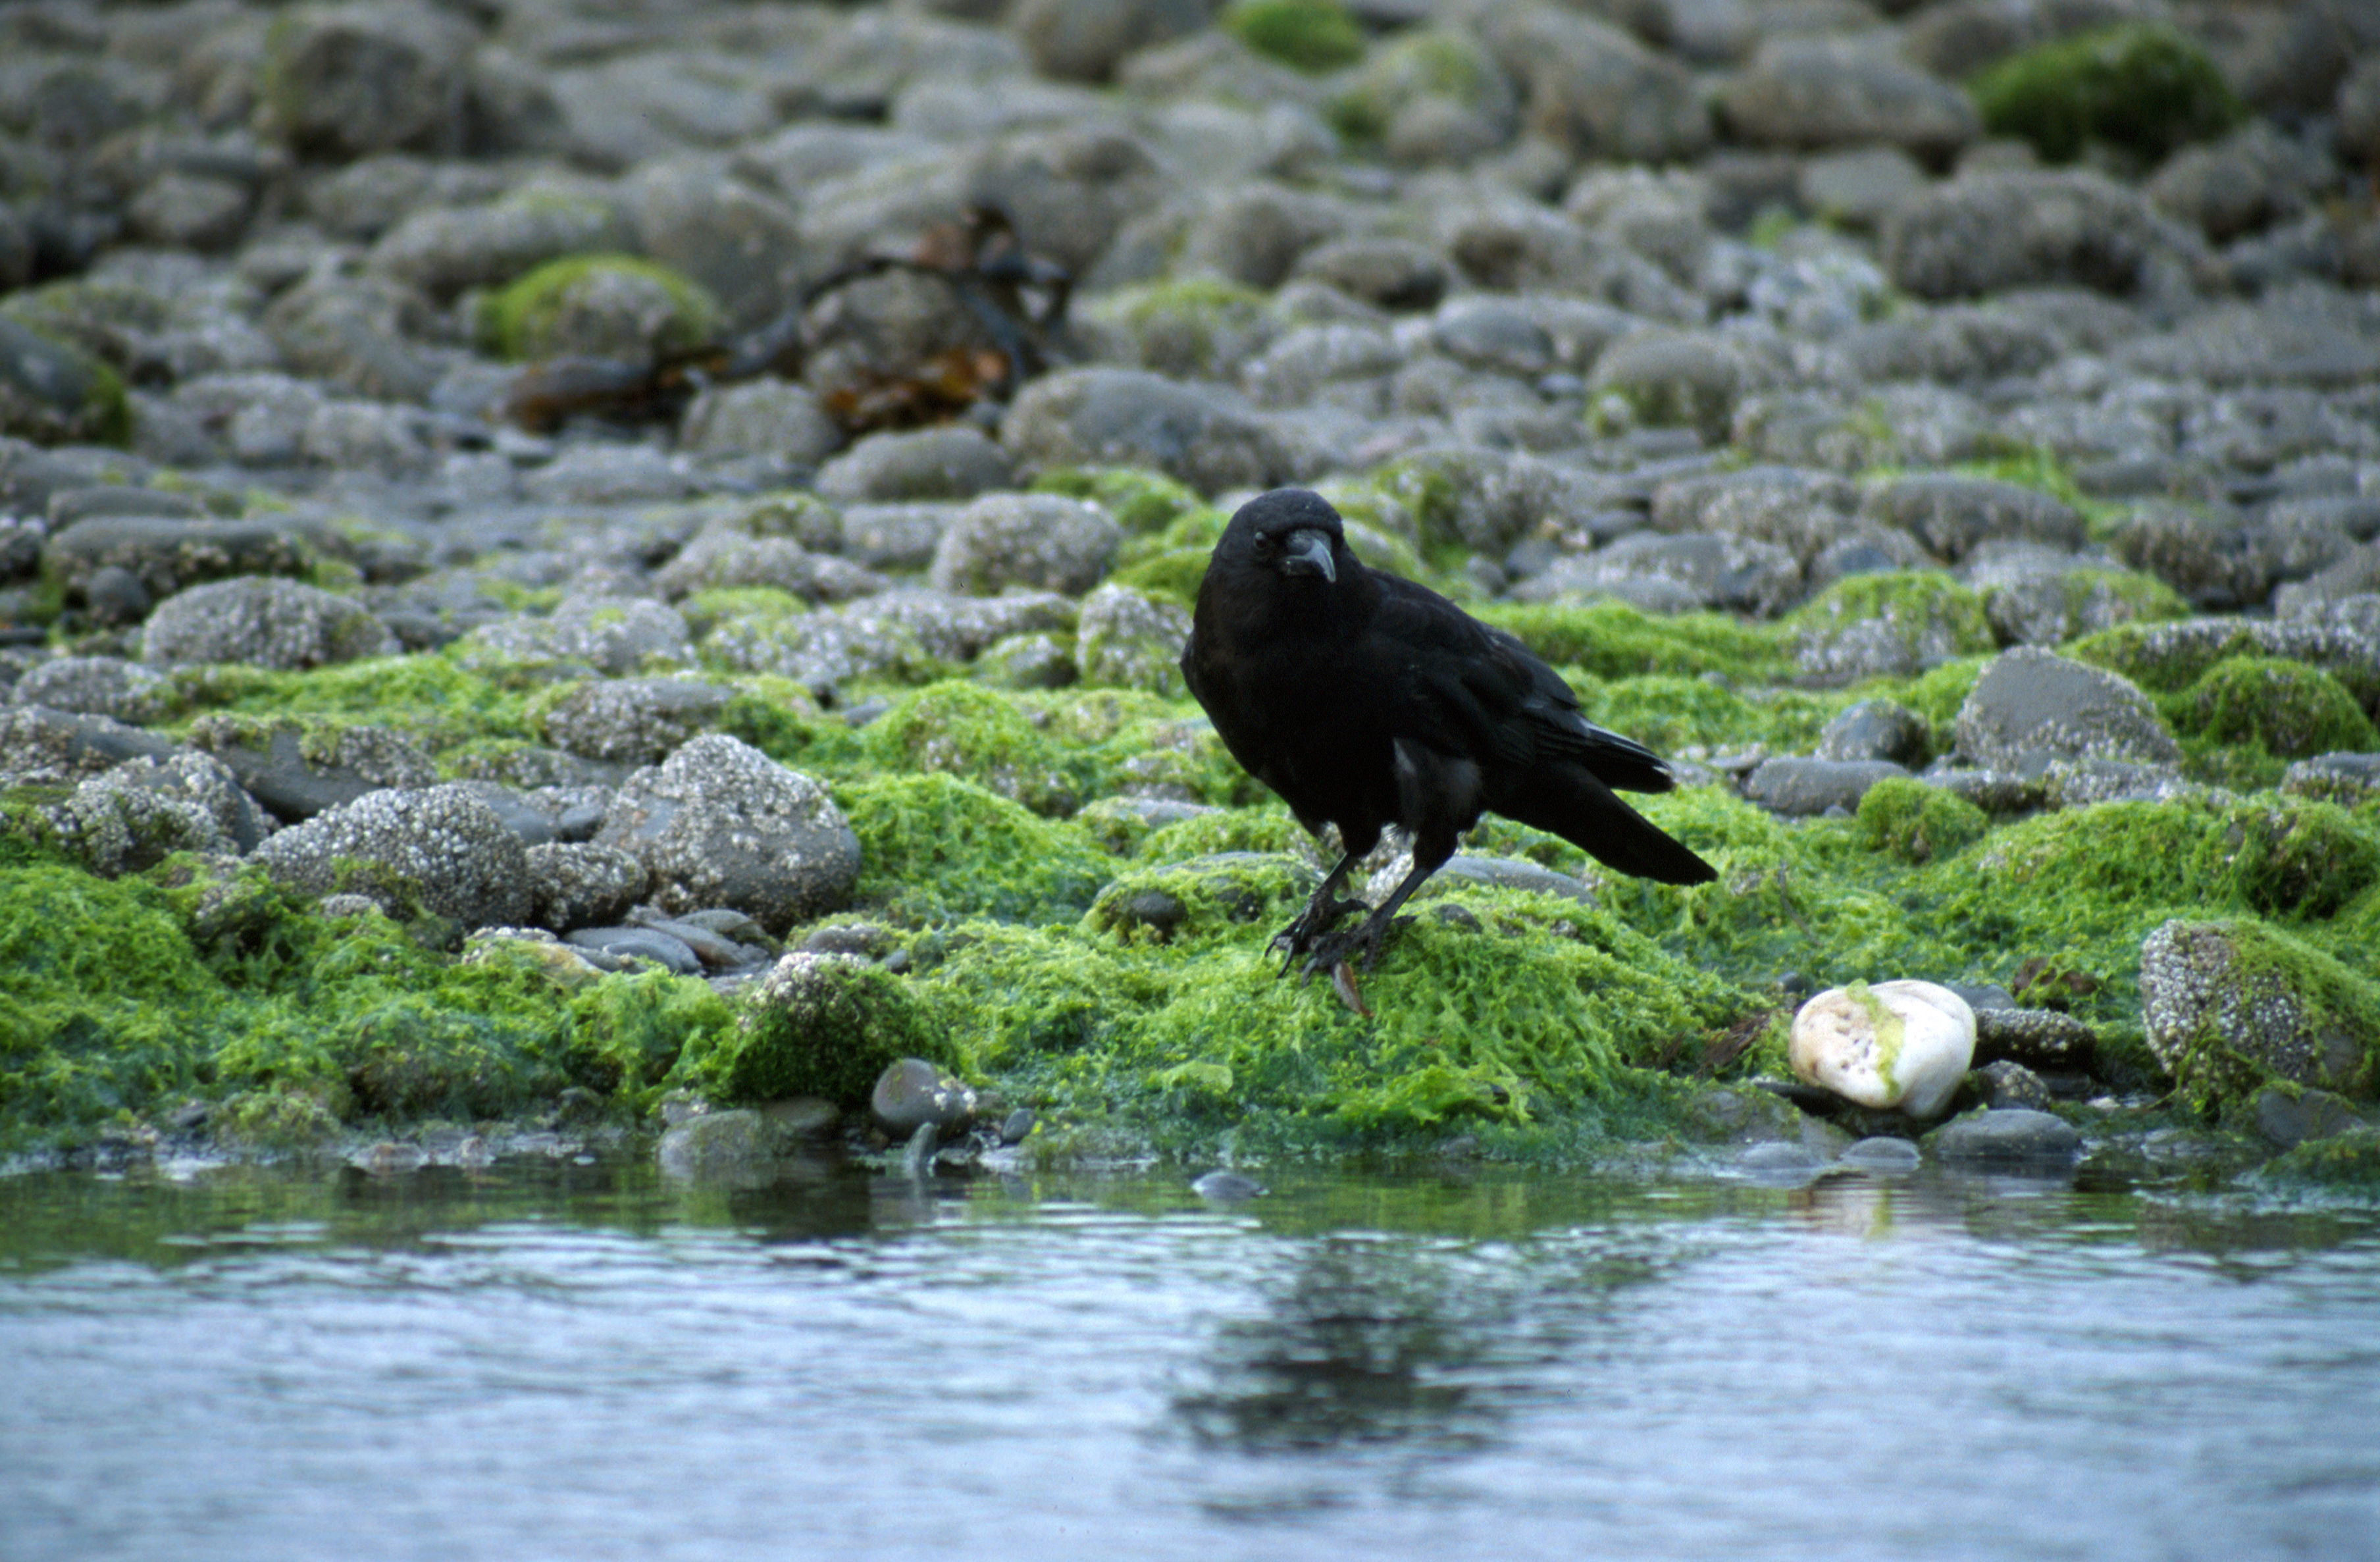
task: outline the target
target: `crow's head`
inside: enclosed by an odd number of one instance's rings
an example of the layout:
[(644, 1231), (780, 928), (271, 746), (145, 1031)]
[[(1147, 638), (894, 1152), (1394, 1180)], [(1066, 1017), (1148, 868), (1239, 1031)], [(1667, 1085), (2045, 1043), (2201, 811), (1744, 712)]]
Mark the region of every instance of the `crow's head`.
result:
[(1328, 584), (1334, 584), (1354, 563), (1345, 545), (1342, 519), (1327, 501), (1310, 490), (1279, 489), (1262, 494), (1244, 506), (1233, 517), (1218, 546), (1218, 555), (1285, 577), (1314, 577)]

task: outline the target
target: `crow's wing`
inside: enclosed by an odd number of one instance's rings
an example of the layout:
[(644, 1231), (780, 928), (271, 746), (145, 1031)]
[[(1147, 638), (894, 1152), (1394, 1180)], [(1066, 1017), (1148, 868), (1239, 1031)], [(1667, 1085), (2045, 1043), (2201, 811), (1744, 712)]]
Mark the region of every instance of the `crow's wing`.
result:
[(1581, 764), (1609, 787), (1645, 792), (1668, 792), (1675, 781), (1651, 749), (1585, 720), (1569, 685), (1514, 637), (1479, 623), (1447, 598), (1401, 578), (1376, 573), (1383, 596), (1366, 640), (1378, 651), (1378, 665), (1399, 668), (1396, 691), (1400, 723), (1423, 741), (1494, 767), (1524, 769), (1567, 760)]

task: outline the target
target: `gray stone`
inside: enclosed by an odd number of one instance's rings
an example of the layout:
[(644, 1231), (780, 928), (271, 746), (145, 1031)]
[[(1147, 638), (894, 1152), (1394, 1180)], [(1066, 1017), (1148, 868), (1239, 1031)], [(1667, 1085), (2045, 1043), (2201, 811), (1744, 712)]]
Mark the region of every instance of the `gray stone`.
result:
[(1616, 26), (1578, 11), (1504, 0), (1477, 7), (1469, 23), (1521, 92), (1524, 128), (1577, 156), (1654, 165), (1683, 161), (1704, 151), (1711, 139), (1710, 117), (1686, 68), (1647, 50)]
[(686, 742), (660, 765), (638, 771), (622, 786), (597, 841), (636, 853), (655, 881), (655, 899), (663, 910), (675, 913), (724, 906), (748, 914), (771, 934), (842, 905), (857, 875), (860, 862), (857, 838), (821, 783), (776, 763), (737, 738), (710, 734)]
[[(337, 891), (364, 894), (393, 913), (403, 906), (396, 884), (410, 886), (425, 909), (474, 926), (513, 924), (525, 921), (530, 907), (525, 847), (483, 799), (463, 787), (377, 790), (275, 834), (257, 848), (256, 859), (280, 882), (317, 897)], [(366, 865), (359, 875), (351, 864)]]
[(2263, 923), (2251, 921), (2213, 922), (2176, 920), (2161, 924), (2142, 946), (2140, 982), (2148, 1044), (2183, 1089), (2194, 1095), (2231, 1096), (2276, 1079), (2300, 1085), (2367, 1095), (2374, 1084), (2375, 1039), (2369, 1030), (2369, 1018), (2340, 1003), (2336, 994), (2350, 977), (2334, 963)]
[(727, 688), (689, 679), (647, 678), (579, 681), (542, 713), (542, 736), (568, 751), (591, 759), (638, 763), (655, 763), (716, 722), (735, 692)]
[(429, 331), (431, 308), (423, 296), (392, 278), (375, 274), (351, 276), (319, 269), (273, 301), (259, 321), (295, 374), (322, 383), (326, 388), (377, 400), (421, 401), (438, 383), (440, 366), (420, 340)]
[(1986, 1107), (1995, 1110), (2017, 1108), (2046, 1112), (2055, 1100), (2046, 1084), (2028, 1068), (2012, 1060), (2001, 1059), (1976, 1067), (1970, 1075), (1971, 1085), (1980, 1093)]
[(692, 1182), (756, 1187), (773, 1181), (783, 1161), (798, 1150), (802, 1136), (797, 1129), (752, 1108), (703, 1112), (668, 1129), (655, 1151), (661, 1170), (670, 1178)]
[(167, 760), (180, 749), (172, 739), (98, 715), (71, 714), (22, 703), (0, 708), (0, 787), (72, 786), (136, 757)]
[(2074, 662), (2036, 647), (2018, 647), (2002, 653), (1987, 665), (1961, 707), (1955, 721), (1956, 745), (1961, 755), (1985, 767), (2037, 772), (2054, 759), (2104, 759), (2168, 767), (2178, 764), (2181, 751), (2144, 693), (2119, 675)]
[(615, 960), (633, 959), (649, 961), (679, 975), (701, 975), (704, 964), (692, 947), (684, 941), (665, 932), (644, 926), (591, 926), (574, 929), (564, 937), (573, 946), (596, 951)]
[(1925, 721), (1913, 711), (1892, 701), (1879, 699), (1858, 702), (1829, 720), (1819, 735), (1815, 754), (1819, 760), (1841, 762), (1884, 761), (1912, 769), (1926, 763), (1931, 738)]
[(751, 330), (773, 320), (799, 298), (799, 225), (792, 207), (729, 175), (710, 157), (667, 159), (640, 166), (622, 183), (623, 203), (639, 239), (638, 250), (702, 287), (722, 309), (727, 333)]
[(1972, 173), (1916, 194), (1889, 212), (1882, 227), (1882, 260), (1895, 285), (1923, 299), (1950, 299), (2031, 286), (2073, 284), (2118, 294), (2134, 292), (2152, 281), (2158, 267), (2181, 264), (2190, 251), (2188, 237), (2151, 209), (2143, 197), (2095, 173), (2025, 171)]
[(2268, 1085), (2255, 1092), (2251, 1104), (2257, 1131), (2277, 1147), (2283, 1150), (2371, 1126), (2371, 1119), (2353, 1103), (2331, 1092)]
[(152, 868), (176, 850), (235, 856), (256, 848), (268, 826), (255, 804), (224, 767), (202, 754), (183, 750), (163, 758), (136, 758), (80, 783), (55, 815), (72, 847), (94, 873), (110, 877)]
[(1803, 150), (1888, 145), (1934, 160), (1945, 159), (1979, 136), (1982, 127), (1972, 100), (1949, 83), (1855, 37), (1783, 37), (1767, 42), (1751, 66), (1723, 81), (1718, 92), (1718, 110), (1733, 138), (1749, 145)]
[(790, 469), (816, 467), (843, 443), (842, 430), (820, 409), (815, 393), (807, 387), (770, 377), (744, 383), (706, 388), (689, 408), (680, 433), (683, 447), (704, 457), (765, 456), (784, 463)]
[(1010, 455), (978, 430), (962, 424), (901, 433), (882, 433), (864, 438), (820, 469), (816, 486), (820, 496), (841, 505), (968, 499), (985, 491), (1008, 488), (1014, 479)]
[(1713, 442), (1724, 438), (1740, 398), (1757, 384), (1758, 372), (1742, 352), (1718, 334), (1658, 328), (1633, 334), (1613, 344), (1597, 359), (1589, 384), (1594, 393), (1620, 397), (1635, 421), (1655, 426), (1693, 428)]
[(0, 435), (21, 437), (42, 444), (121, 440), (123, 410), (120, 382), (115, 382), (115, 395), (108, 394), (114, 372), (82, 348), (6, 317), (0, 317)]
[(1694, 475), (1660, 483), (1652, 493), (1652, 524), (1658, 531), (1676, 533), (1710, 532), (1781, 546), (1804, 567), (1846, 532), (1861, 497), (1857, 486), (1840, 476), (1779, 466), (1757, 466), (1731, 471)]
[(525, 498), (553, 505), (604, 505), (681, 499), (695, 491), (695, 480), (685, 456), (640, 445), (576, 445), (564, 449), (553, 460), (523, 473), (519, 483)]
[(1211, 12), (1203, 0), (1022, 0), (1011, 12), (1009, 23), (1037, 70), (1058, 79), (1098, 83), (1109, 80), (1128, 54), (1199, 31), (1211, 22)]
[(347, 4), (297, 7), (270, 33), (260, 91), (271, 129), (300, 153), (343, 159), (407, 146), (453, 153), (462, 150), (461, 101), (472, 30), (454, 15), (417, 0), (353, 0)]
[(114, 656), (61, 656), (41, 662), (26, 671), (9, 692), (19, 704), (46, 706), (54, 710), (97, 714), (134, 726), (146, 726), (165, 718), (178, 700), (169, 680), (152, 668)]
[(1140, 689), (1177, 699), (1184, 693), (1179, 661), (1190, 629), (1190, 614), (1183, 608), (1117, 584), (1101, 585), (1086, 599), (1079, 615), (1073, 663), (1083, 683)]
[(612, 922), (623, 916), (645, 893), (650, 880), (641, 860), (622, 848), (586, 842), (552, 842), (528, 846), (526, 852), (532, 922), (558, 933)]
[(1522, 601), (1556, 601), (1570, 597), (1616, 596), (1653, 612), (1722, 607), (1769, 617), (1802, 596), (1802, 575), (1790, 552), (1775, 544), (1714, 533), (1694, 533), (1674, 536), (1640, 532), (1623, 536), (1590, 555), (1561, 557), (1512, 592)]
[(2087, 540), (2082, 519), (2071, 507), (2034, 489), (2010, 482), (1940, 474), (1919, 474), (1892, 480), (1870, 493), (1862, 508), (1865, 517), (1910, 532), (1937, 556), (1955, 563), (1985, 541), (2025, 540), (2072, 550)]
[(978, 1102), (975, 1091), (924, 1058), (904, 1057), (890, 1065), (875, 1082), (870, 1094), (870, 1115), (878, 1126), (893, 1136), (905, 1138), (925, 1126), (950, 1132), (963, 1129), (972, 1120)]
[(1088, 368), (1062, 371), (1033, 381), (1020, 393), (1002, 422), (1002, 442), (1021, 462), (1043, 466), (1117, 465), (1153, 467), (1208, 494), (1233, 487), (1275, 487), (1293, 477), (1288, 449), (1271, 429), (1235, 398), (1218, 389), (1180, 384), (1152, 373), (1123, 369)]
[(143, 660), (155, 665), (237, 662), (277, 669), (299, 669), (395, 653), (401, 649), (388, 628), (355, 600), (280, 578), (247, 577), (188, 588), (160, 604), (149, 619), (142, 635)]
[(1935, 1154), (1947, 1165), (1990, 1169), (2063, 1170), (2070, 1166), (2082, 1150), (2082, 1135), (2070, 1125), (2048, 1112), (2021, 1108), (1994, 1108), (1957, 1118), (1930, 1136)]
[(1075, 594), (1087, 591), (1100, 580), (1122, 540), (1122, 531), (1101, 507), (1088, 502), (1042, 494), (995, 494), (980, 498), (959, 512), (939, 541), (928, 579), (936, 590), (955, 594), (991, 595), (1014, 586)]
[(2289, 794), (2336, 802), (2350, 809), (2380, 794), (2380, 753), (2331, 752), (2294, 762), (2285, 774), (2279, 789)]
[(2089, 1025), (2073, 1016), (2054, 1009), (1977, 1007), (1974, 1059), (1978, 1065), (2005, 1060), (2037, 1068), (2061, 1072), (2091, 1069), (2096, 1055), (2096, 1036)]
[(691, 665), (695, 658), (688, 626), (677, 610), (647, 598), (576, 595), (565, 598), (547, 618), (513, 618), (480, 628), (466, 636), (460, 649), (467, 665), (488, 660), (581, 663), (604, 675), (616, 677), (656, 665), (670, 667)]
[(310, 733), (292, 719), (261, 723), (219, 714), (206, 714), (191, 724), (190, 743), (225, 765), (249, 793), (285, 822), (304, 820), (384, 788), (426, 787), (436, 780), (435, 767), (426, 753), (407, 738), (388, 729), (347, 725)]
[(97, 571), (113, 567), (129, 571), (152, 596), (164, 597), (199, 582), (239, 576), (296, 574), (312, 562), (311, 550), (287, 528), (267, 521), (219, 521), (105, 514), (76, 521), (52, 535), (42, 549), (43, 570), (71, 591), (86, 591)]
[(1411, 240), (1388, 238), (1354, 238), (1323, 243), (1303, 252), (1292, 269), (1292, 277), (1318, 281), (1385, 310), (1411, 311), (1435, 310), (1451, 284), (1451, 269), (1446, 258), (1436, 250)]
[(375, 272), (418, 288), (433, 299), (449, 300), (468, 287), (497, 287), (547, 262), (569, 255), (626, 249), (629, 230), (612, 189), (589, 181), (530, 183), (505, 198), (484, 204), (406, 210), (372, 248), (368, 262)]
[(1909, 775), (1905, 766), (1884, 760), (1835, 760), (1782, 756), (1765, 760), (1744, 782), (1744, 794), (1751, 801), (1789, 817), (1825, 814), (1836, 809), (1855, 812), (1866, 790), (1880, 779)]

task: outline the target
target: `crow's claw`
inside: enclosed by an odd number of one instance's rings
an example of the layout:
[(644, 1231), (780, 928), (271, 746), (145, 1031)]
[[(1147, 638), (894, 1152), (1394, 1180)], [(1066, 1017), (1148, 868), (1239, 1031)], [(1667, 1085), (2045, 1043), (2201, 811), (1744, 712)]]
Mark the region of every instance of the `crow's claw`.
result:
[[(1366, 902), (1350, 898), (1337, 898), (1313, 902), (1270, 941), (1269, 947), (1286, 954), (1281, 972), (1285, 976), (1300, 957), (1318, 947), (1331, 937), (1331, 929), (1349, 913), (1368, 909)], [(1310, 975), (1315, 967), (1309, 962), (1305, 974)]]

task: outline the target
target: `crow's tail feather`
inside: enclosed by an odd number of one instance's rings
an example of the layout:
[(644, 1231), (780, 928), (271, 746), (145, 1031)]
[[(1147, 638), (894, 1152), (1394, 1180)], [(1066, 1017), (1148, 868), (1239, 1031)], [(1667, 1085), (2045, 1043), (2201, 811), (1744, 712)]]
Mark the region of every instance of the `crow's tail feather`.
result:
[(1579, 765), (1566, 764), (1536, 772), (1505, 797), (1489, 799), (1489, 808), (1521, 823), (1556, 834), (1585, 849), (1608, 867), (1628, 874), (1670, 884), (1690, 885), (1714, 880), (1717, 870), (1617, 797), (1604, 782)]

